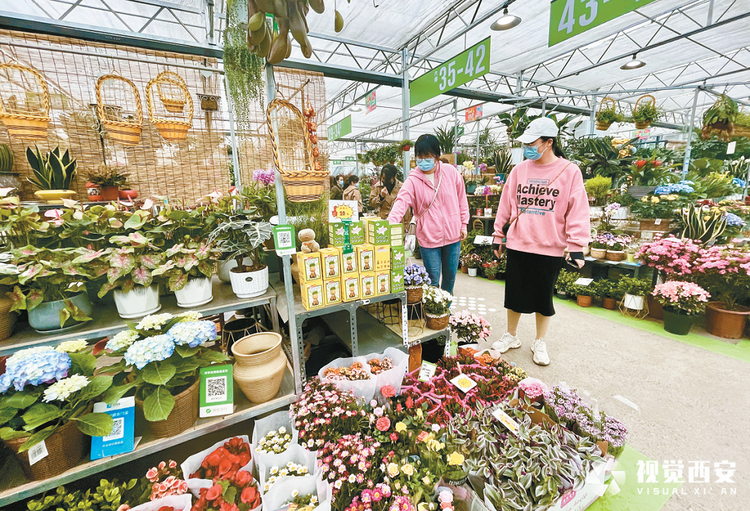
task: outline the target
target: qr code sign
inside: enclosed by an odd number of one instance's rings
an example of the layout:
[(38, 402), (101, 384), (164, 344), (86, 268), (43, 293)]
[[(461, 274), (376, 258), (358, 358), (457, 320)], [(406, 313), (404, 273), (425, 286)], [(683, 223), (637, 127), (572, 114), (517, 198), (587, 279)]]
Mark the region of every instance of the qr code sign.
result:
[(278, 232), (278, 240), (280, 248), (284, 248), (292, 246), (292, 237), (290, 232), (286, 231)]
[(102, 441), (108, 441), (117, 440), (123, 438), (124, 434), (124, 424), (125, 420), (124, 416), (119, 418), (114, 418), (112, 430), (109, 435), (105, 436)]
[(211, 403), (225, 401), (227, 400), (227, 376), (221, 376), (219, 377), (212, 377), (206, 378), (206, 402)]

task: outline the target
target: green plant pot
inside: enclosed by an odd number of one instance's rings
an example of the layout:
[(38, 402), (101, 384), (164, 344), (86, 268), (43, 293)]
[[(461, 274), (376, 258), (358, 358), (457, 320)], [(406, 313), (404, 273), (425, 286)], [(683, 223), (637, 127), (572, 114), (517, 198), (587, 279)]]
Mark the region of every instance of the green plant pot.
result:
[[(44, 302), (33, 309), (28, 311), (29, 323), (38, 333), (52, 333), (71, 329), (83, 324), (72, 319), (68, 320), (63, 328), (60, 328), (60, 320), (59, 315), (61, 310), (65, 307), (64, 300), (59, 300), (50, 302)], [(73, 304), (83, 311), (87, 316), (91, 316), (93, 308), (86, 293), (80, 293), (70, 298)]]
[(663, 313), (664, 315), (664, 329), (668, 332), (678, 335), (687, 335), (691, 328), (695, 318), (694, 317), (670, 311), (665, 309)]
[(477, 185), (476, 183), (470, 183), (472, 184), (468, 184), (466, 189), (467, 195), (470, 195), (474, 193), (476, 189)]

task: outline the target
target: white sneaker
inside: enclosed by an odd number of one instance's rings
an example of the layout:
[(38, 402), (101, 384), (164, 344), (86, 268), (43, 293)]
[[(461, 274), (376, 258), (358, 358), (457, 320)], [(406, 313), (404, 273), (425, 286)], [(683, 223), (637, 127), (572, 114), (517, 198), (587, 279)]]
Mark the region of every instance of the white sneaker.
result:
[(546, 342), (542, 339), (535, 339), (531, 346), (531, 350), (533, 354), (533, 362), (537, 364), (537, 365), (546, 366), (550, 364), (550, 359), (547, 351)]
[(505, 353), (512, 348), (519, 348), (521, 345), (521, 340), (516, 336), (511, 335), (509, 332), (505, 332), (500, 340), (494, 342), (491, 349), (497, 350), (501, 353)]

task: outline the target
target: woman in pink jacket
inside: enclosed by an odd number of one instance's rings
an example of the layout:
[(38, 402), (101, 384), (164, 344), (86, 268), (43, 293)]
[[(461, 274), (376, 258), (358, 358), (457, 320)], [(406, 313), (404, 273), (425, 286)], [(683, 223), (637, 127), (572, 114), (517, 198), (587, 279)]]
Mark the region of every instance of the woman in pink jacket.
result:
[[(415, 215), (412, 221), (416, 221), (416, 234), (423, 260), (433, 284), (452, 294), (459, 262), (460, 250), (460, 241), (466, 238), (469, 219), (469, 210), (463, 178), (454, 166), (438, 161), (442, 150), (436, 137), (432, 135), (422, 135), (416, 140), (415, 149), (417, 160), (417, 168), (410, 173), (393, 204), (388, 220), (392, 223), (401, 223), (403, 217), (411, 206)], [(440, 282), (441, 271), (443, 278)]]
[(536, 337), (531, 347), (533, 361), (539, 365), (548, 365), (550, 361), (545, 340), (551, 317), (555, 313), (552, 299), (556, 280), (563, 263), (566, 247), (570, 258), (579, 268), (584, 266), (583, 248), (590, 242), (590, 229), (588, 200), (580, 169), (574, 164), (565, 159), (557, 141), (558, 129), (555, 122), (548, 118), (540, 118), (531, 122), (519, 140), (523, 143), (525, 160), (513, 169), (503, 190), (494, 227), (495, 255), (500, 258), (504, 236), (506, 240), (507, 265), (506, 270), (505, 303), (508, 324), (506, 333), (492, 346), (502, 353), (521, 346), (521, 341), (517, 336), (517, 327), (522, 313), (536, 313)]

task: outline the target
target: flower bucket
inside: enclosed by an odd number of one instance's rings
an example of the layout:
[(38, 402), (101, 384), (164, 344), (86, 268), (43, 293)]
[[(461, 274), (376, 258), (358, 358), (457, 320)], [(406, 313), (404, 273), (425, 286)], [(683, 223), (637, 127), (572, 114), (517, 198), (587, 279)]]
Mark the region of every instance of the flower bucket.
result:
[(606, 259), (609, 260), (613, 261), (617, 261), (617, 262), (625, 260), (626, 256), (624, 251), (615, 251), (607, 250), (606, 253)]
[(587, 308), (591, 306), (592, 302), (592, 296), (588, 296), (578, 295), (577, 298), (577, 302), (578, 306)]
[(591, 248), (591, 253), (590, 251), (591, 257), (592, 257), (596, 259), (605, 259), (607, 254), (607, 249), (595, 248)]
[(414, 304), (418, 303), (422, 301), (423, 293), (423, 288), (420, 286), (406, 286), (405, 289), (407, 293), (407, 304)]
[(727, 310), (722, 302), (709, 302), (706, 307), (706, 328), (708, 332), (719, 337), (731, 339), (738, 339), (742, 338), (747, 318), (750, 313), (750, 309), (742, 306), (738, 306), (738, 310)]
[(441, 316), (433, 315), (425, 312), (425, 319), (427, 328), (438, 331), (443, 330), (447, 328), (449, 323), (450, 314), (446, 314)]
[[(40, 333), (53, 333), (70, 329), (83, 324), (70, 318), (65, 324), (67, 326), (60, 328), (60, 318), (59, 313), (65, 306), (64, 300), (56, 300), (58, 301), (44, 302), (28, 311), (29, 325)], [(87, 293), (80, 293), (70, 298), (72, 303), (88, 316), (92, 314), (93, 308), (88, 298)]]
[(229, 271), (233, 292), (240, 298), (250, 298), (263, 295), (267, 290), (269, 286), (269, 274), (267, 266), (260, 270), (251, 272), (238, 272), (233, 270)]
[(31, 480), (43, 480), (61, 474), (77, 465), (88, 449), (89, 440), (78, 428), (75, 421), (71, 420), (60, 427), (50, 436), (44, 440), (48, 455), (32, 465), (29, 464), (29, 450), (19, 454), (18, 450), (28, 437), (5, 441), (6, 445), (13, 451), (26, 477)]
[[(208, 479), (191, 478), (190, 475), (195, 473), (199, 470), (204, 459), (220, 447), (223, 447), (225, 443), (234, 438), (238, 438), (250, 445), (250, 440), (248, 435), (237, 435), (217, 442), (210, 447), (201, 451), (191, 455), (180, 464), (180, 470), (182, 471), (184, 480), (188, 483), (188, 489), (198, 498), (201, 487), (209, 487), (213, 485), (212, 481)], [(254, 459), (251, 454), (250, 462), (243, 467), (240, 467), (239, 471), (243, 471), (252, 472), (255, 466)]]
[(197, 278), (195, 279), (189, 279), (185, 286), (180, 290), (175, 290), (175, 294), (178, 306), (184, 308), (196, 307), (213, 301), (212, 288), (212, 282), (211, 278)]
[(668, 310), (664, 310), (664, 327), (665, 331), (678, 335), (688, 335), (694, 321), (694, 316), (691, 316), (674, 312)]
[(477, 268), (469, 268), (468, 271), (468, 275), (471, 277), (476, 277), (477, 275)]
[[(175, 404), (167, 419), (160, 421), (148, 422), (152, 435), (157, 438), (165, 438), (174, 436), (188, 429), (194, 425), (198, 418), (200, 379), (198, 379), (191, 386), (174, 396)], [(136, 397), (136, 403), (142, 412), (143, 407), (143, 401)]]
[(123, 292), (120, 290), (114, 290), (114, 297), (117, 310), (121, 318), (128, 319), (140, 318), (156, 312), (161, 309), (161, 305), (159, 301), (159, 288), (156, 284), (147, 288), (142, 286), (137, 286), (127, 292)]
[(281, 348), (282, 338), (277, 332), (262, 332), (249, 335), (234, 343), (231, 348), (235, 361), (233, 374), (235, 380), (246, 397), (253, 403), (264, 403), (277, 395), (284, 376), (287, 364), (287, 359)]

